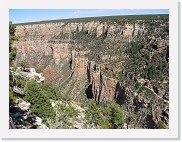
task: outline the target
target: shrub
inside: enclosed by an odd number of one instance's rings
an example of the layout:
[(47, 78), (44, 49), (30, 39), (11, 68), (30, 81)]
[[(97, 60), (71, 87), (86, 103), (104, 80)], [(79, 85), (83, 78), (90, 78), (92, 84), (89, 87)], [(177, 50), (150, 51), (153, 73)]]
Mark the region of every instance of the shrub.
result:
[(15, 35), (16, 29), (15, 25), (12, 24), (12, 22), (9, 22), (9, 61), (10, 65), (14, 64), (12, 62), (15, 58), (17, 53), (17, 49), (12, 47), (13, 42), (18, 39), (16, 37)]
[(60, 99), (61, 99), (68, 102), (69, 101), (73, 100), (72, 99), (71, 95), (61, 95)]
[(60, 111), (62, 116), (69, 117), (73, 117), (78, 116), (78, 112), (75, 108), (71, 106), (67, 106), (64, 104), (60, 104), (59, 103), (58, 108)]
[(138, 53), (144, 46), (142, 41), (137, 41), (135, 42), (131, 41), (133, 42), (129, 43), (129, 45), (125, 51), (128, 55), (132, 56)]
[(102, 110), (103, 114), (112, 125), (111, 124), (112, 128), (116, 129), (117, 128), (122, 128), (124, 125), (124, 115), (123, 110), (120, 106), (120, 105), (113, 103), (109, 103), (105, 104)]
[(135, 85), (135, 89), (139, 89), (141, 87), (141, 83), (137, 82)]
[(97, 106), (95, 102), (89, 101), (88, 105), (88, 109), (87, 107), (85, 115), (86, 124), (89, 125), (89, 129), (90, 127), (93, 128), (98, 128), (107, 129), (112, 128), (112, 123), (107, 119), (106, 119), (101, 112), (100, 108)]
[(33, 81), (29, 81), (31, 82), (28, 82), (26, 87), (25, 90), (24, 94), (25, 94), (24, 100), (30, 102), (31, 104), (31, 108), (32, 112), (33, 112), (39, 116), (43, 118), (43, 121), (46, 121), (47, 118), (54, 119), (56, 114), (55, 115), (55, 110), (54, 112), (52, 105), (51, 107), (51, 103), (49, 99), (45, 94), (47, 93), (45, 89), (44, 91), (39, 84)]
[(55, 120), (48, 118), (46, 122), (46, 123), (48, 126), (48, 127), (53, 129), (54, 128), (62, 128), (60, 129), (67, 128), (72, 128), (73, 126), (72, 122), (68, 120), (74, 119), (73, 118), (77, 117), (79, 112), (73, 107), (62, 103), (61, 102), (55, 106), (56, 111), (57, 113), (57, 117), (56, 115)]
[(20, 66), (24, 69), (27, 67), (28, 63), (27, 61), (21, 61)]
[(103, 121), (103, 117), (100, 112), (98, 107), (97, 106), (95, 102), (90, 101), (88, 105), (88, 108), (86, 110), (85, 117), (86, 123), (89, 127), (94, 128), (98, 128), (102, 126)]
[(158, 121), (157, 124), (157, 129), (165, 129), (165, 125), (164, 122), (160, 121)]
[(42, 90), (46, 91), (46, 92), (45, 96), (49, 98), (50, 99), (52, 99), (57, 100), (58, 98), (59, 93), (60, 93), (57, 88), (56, 88), (50, 83), (44, 83), (40, 85), (40, 86)]
[(36, 72), (38, 73), (42, 73), (44, 71), (40, 68), (35, 68)]
[(9, 101), (10, 103), (14, 103), (17, 99), (16, 95), (15, 97), (13, 91), (11, 89), (9, 92)]
[(17, 49), (16, 48), (12, 48), (10, 52), (9, 53), (9, 60), (10, 62), (15, 59), (17, 53)]

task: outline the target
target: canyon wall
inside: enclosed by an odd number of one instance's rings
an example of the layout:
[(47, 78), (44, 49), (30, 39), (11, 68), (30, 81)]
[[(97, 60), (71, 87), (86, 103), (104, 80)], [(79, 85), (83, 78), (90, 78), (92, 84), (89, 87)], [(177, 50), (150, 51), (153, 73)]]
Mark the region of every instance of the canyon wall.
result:
[[(129, 87), (125, 85), (117, 79), (117, 77), (108, 76), (105, 72), (112, 74), (116, 74), (124, 69), (123, 68), (122, 64), (127, 56), (122, 53), (123, 47), (127, 45), (128, 42), (134, 41), (140, 38), (146, 42), (145, 46), (151, 43), (155, 45), (156, 51), (161, 52), (167, 49), (168, 45), (168, 36), (162, 37), (153, 32), (149, 34), (149, 32), (154, 31), (158, 32), (163, 29), (164, 25), (157, 23), (158, 25), (152, 29), (149, 23), (138, 20), (134, 22), (129, 22), (125, 20), (118, 23), (114, 22), (112, 23), (100, 21), (80, 22), (76, 23), (64, 22), (21, 24), (16, 24), (16, 34), (20, 39), (14, 43), (14, 47), (17, 48), (17, 56), (14, 64), (18, 67), (20, 62), (24, 60), (28, 61), (30, 67), (39, 68), (43, 70), (46, 82), (51, 82), (62, 90), (63, 94), (80, 96), (78, 95), (85, 90), (85, 86), (89, 87), (90, 89), (89, 95), (98, 103), (115, 102), (119, 104), (126, 105), (129, 113), (134, 112), (139, 112), (144, 116), (143, 119), (150, 119), (150, 122), (157, 123), (155, 122), (162, 121), (168, 126), (168, 110), (169, 112), (168, 102), (159, 96), (154, 95), (154, 100), (152, 101), (145, 96), (139, 95), (141, 94), (134, 91)], [(93, 36), (98, 39), (104, 37), (105, 41), (109, 41), (109, 47), (103, 47), (103, 51), (94, 52), (94, 56), (101, 60), (101, 63), (91, 59), (88, 56), (92, 54), (94, 49), (86, 47), (90, 45), (78, 42), (75, 37), (81, 33), (91, 36)], [(118, 67), (108, 63), (107, 59), (114, 61), (118, 60)], [(112, 42), (116, 42), (120, 43), (119, 49), (111, 49), (115, 47), (115, 44), (111, 44)], [(150, 110), (151, 114), (140, 110)], [(112, 55), (110, 53), (118, 52), (120, 54)], [(81, 39), (86, 41), (86, 36)], [(130, 80), (133, 77), (127, 76)], [(105, 52), (105, 54), (99, 54)], [(163, 92), (159, 95), (163, 94), (165, 93)], [(76, 35), (74, 38), (73, 35)], [(162, 105), (158, 105), (162, 103)]]

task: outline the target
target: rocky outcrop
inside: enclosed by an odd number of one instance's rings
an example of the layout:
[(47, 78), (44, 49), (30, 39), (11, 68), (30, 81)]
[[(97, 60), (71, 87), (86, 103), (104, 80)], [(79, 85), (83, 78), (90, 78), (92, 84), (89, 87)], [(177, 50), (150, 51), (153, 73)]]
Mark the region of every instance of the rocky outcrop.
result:
[(30, 111), (30, 108), (31, 104), (22, 100), (16, 100), (16, 104), (15, 104), (12, 106), (10, 106), (10, 115), (9, 113), (10, 120), (9, 118), (10, 125), (10, 129), (40, 129), (45, 128), (43, 129), (48, 129), (48, 127), (44, 124), (42, 123), (42, 119)]
[(23, 101), (19, 103), (18, 102), (18, 106), (21, 110), (25, 111), (28, 111), (30, 108), (31, 104), (24, 101)]
[(58, 60), (64, 59), (68, 57), (69, 56), (68, 52), (69, 54), (69, 44), (68, 43), (64, 44), (66, 43), (63, 43), (59, 44), (55, 44), (51, 45), (51, 47), (53, 50), (53, 59)]
[(73, 78), (73, 79), (82, 80), (87, 79), (87, 71), (88, 69), (89, 61), (84, 59), (85, 58), (75, 58), (72, 63), (72, 67), (74, 71)]
[(117, 89), (116, 86), (118, 82), (119, 81), (105, 76), (101, 74), (101, 71), (96, 71), (92, 73), (92, 91), (95, 101), (99, 102), (97, 103), (103, 102), (101, 103), (106, 102), (115, 102), (116, 90)]
[(102, 78), (102, 83), (103, 83), (102, 87), (100, 100), (103, 100), (107, 102), (115, 102), (116, 88), (116, 86), (118, 82), (118, 80), (104, 76)]
[(15, 73), (17, 75), (19, 75), (24, 78), (28, 78), (29, 80), (33, 79), (37, 82), (40, 83), (44, 82), (45, 78), (43, 75), (43, 73), (37, 73), (35, 69), (36, 68), (27, 68), (23, 69), (22, 67), (18, 67)]

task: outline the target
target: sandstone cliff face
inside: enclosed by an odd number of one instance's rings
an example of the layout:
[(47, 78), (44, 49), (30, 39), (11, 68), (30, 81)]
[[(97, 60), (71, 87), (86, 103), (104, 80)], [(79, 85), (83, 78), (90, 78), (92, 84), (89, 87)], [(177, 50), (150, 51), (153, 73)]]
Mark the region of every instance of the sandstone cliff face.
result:
[(73, 61), (73, 67), (74, 71), (73, 78), (77, 80), (82, 80), (87, 79), (87, 73), (89, 62), (90, 61), (83, 59), (85, 58), (75, 58)]
[[(124, 25), (126, 26), (114, 25), (108, 25), (105, 21), (104, 23), (91, 21), (93, 22), (81, 23), (47, 23), (43, 24), (21, 25), (17, 25), (16, 30), (16, 35), (21, 38), (20, 39), (19, 41), (15, 42), (14, 46), (18, 48), (18, 55), (23, 54), (21, 59), (16, 60), (19, 61), (28, 58), (29, 60), (28, 54), (37, 54), (37, 57), (41, 58), (42, 56), (46, 56), (53, 55), (53, 59), (57, 60), (63, 58), (65, 58), (69, 56), (69, 50), (70, 46), (69, 41), (69, 36), (71, 33), (83, 31), (87, 32), (91, 34), (96, 34), (97, 37), (101, 36), (102, 34), (107, 32), (107, 37), (114, 35), (115, 33), (122, 34), (123, 34), (124, 37), (131, 38), (137, 35), (138, 35), (139, 32), (144, 34), (145, 33), (144, 26), (145, 28), (144, 24), (140, 29), (140, 26), (136, 24), (135, 25), (129, 24)], [(64, 34), (67, 35), (66, 39), (64, 40), (60, 39), (60, 34)], [(36, 61), (38, 63), (40, 59)], [(19, 57), (21, 56), (16, 56)]]
[[(110, 46), (103, 48), (108, 50), (108, 54), (101, 55), (104, 51), (99, 51), (95, 56), (106, 63), (97, 63), (91, 59), (89, 60), (86, 56), (91, 54), (92, 50), (88, 49), (86, 44), (76, 43), (71, 36), (76, 33), (83, 32), (90, 35), (94, 35), (98, 38), (104, 36), (109, 41), (122, 43), (120, 49), (126, 44), (131, 41), (135, 41), (139, 37), (145, 38), (149, 30), (147, 23), (137, 22), (133, 23), (125, 22), (120, 24), (116, 23), (109, 24), (108, 22), (94, 21), (89, 22), (72, 23), (60, 22), (55, 23), (33, 24), (16, 25), (16, 35), (21, 39), (13, 44), (18, 49), (15, 65), (18, 65), (23, 60), (27, 60), (30, 67), (40, 68), (43, 69), (46, 82), (52, 82), (59, 87), (65, 86), (70, 89), (70, 86), (75, 85), (69, 93), (73, 94), (76, 93), (74, 89), (78, 86), (83, 86), (83, 84), (79, 84), (79, 82), (86, 80), (90, 83), (93, 96), (96, 102), (101, 103), (112, 102), (127, 105), (128, 112), (138, 112), (145, 108), (147, 109), (152, 109), (152, 120), (156, 122), (161, 120), (168, 124), (168, 103), (161, 107), (158, 105), (152, 105), (151, 100), (147, 100), (146, 97), (142, 96), (131, 89), (125, 86), (115, 77), (109, 77), (104, 73), (105, 69), (109, 73), (116, 73), (121, 71), (124, 56), (123, 54), (112, 56), (111, 53), (120, 52), (118, 49), (110, 49), (111, 47), (115, 48), (115, 45), (111, 46), (111, 42), (107, 44)], [(161, 52), (168, 46), (168, 37), (161, 39), (161, 37), (155, 37), (152, 33), (148, 39), (151, 41), (147, 44), (155, 44), (158, 51)], [(119, 61), (120, 66), (106, 65), (108, 60), (116, 60), (120, 57), (123, 57)], [(158, 103), (162, 101), (164, 104), (163, 100), (159, 100)], [(86, 48), (83, 51), (82, 48)], [(64, 85), (66, 81), (67, 85)], [(146, 112), (142, 112), (143, 115)]]
[(103, 102), (101, 103), (111, 102), (115, 102), (116, 88), (117, 90), (116, 86), (118, 82), (117, 80), (107, 77), (101, 74), (101, 71), (96, 71), (92, 73), (92, 92), (95, 99), (98, 103)]

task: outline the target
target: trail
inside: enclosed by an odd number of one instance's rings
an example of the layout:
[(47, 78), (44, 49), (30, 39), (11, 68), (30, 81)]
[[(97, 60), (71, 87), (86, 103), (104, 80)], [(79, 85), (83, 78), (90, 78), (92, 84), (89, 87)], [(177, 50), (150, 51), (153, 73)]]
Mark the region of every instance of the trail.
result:
[(146, 86), (145, 87), (153, 92), (155, 96), (163, 100), (164, 102), (168, 103), (170, 102), (164, 99), (160, 96), (156, 94), (153, 90), (153, 89), (150, 88)]

